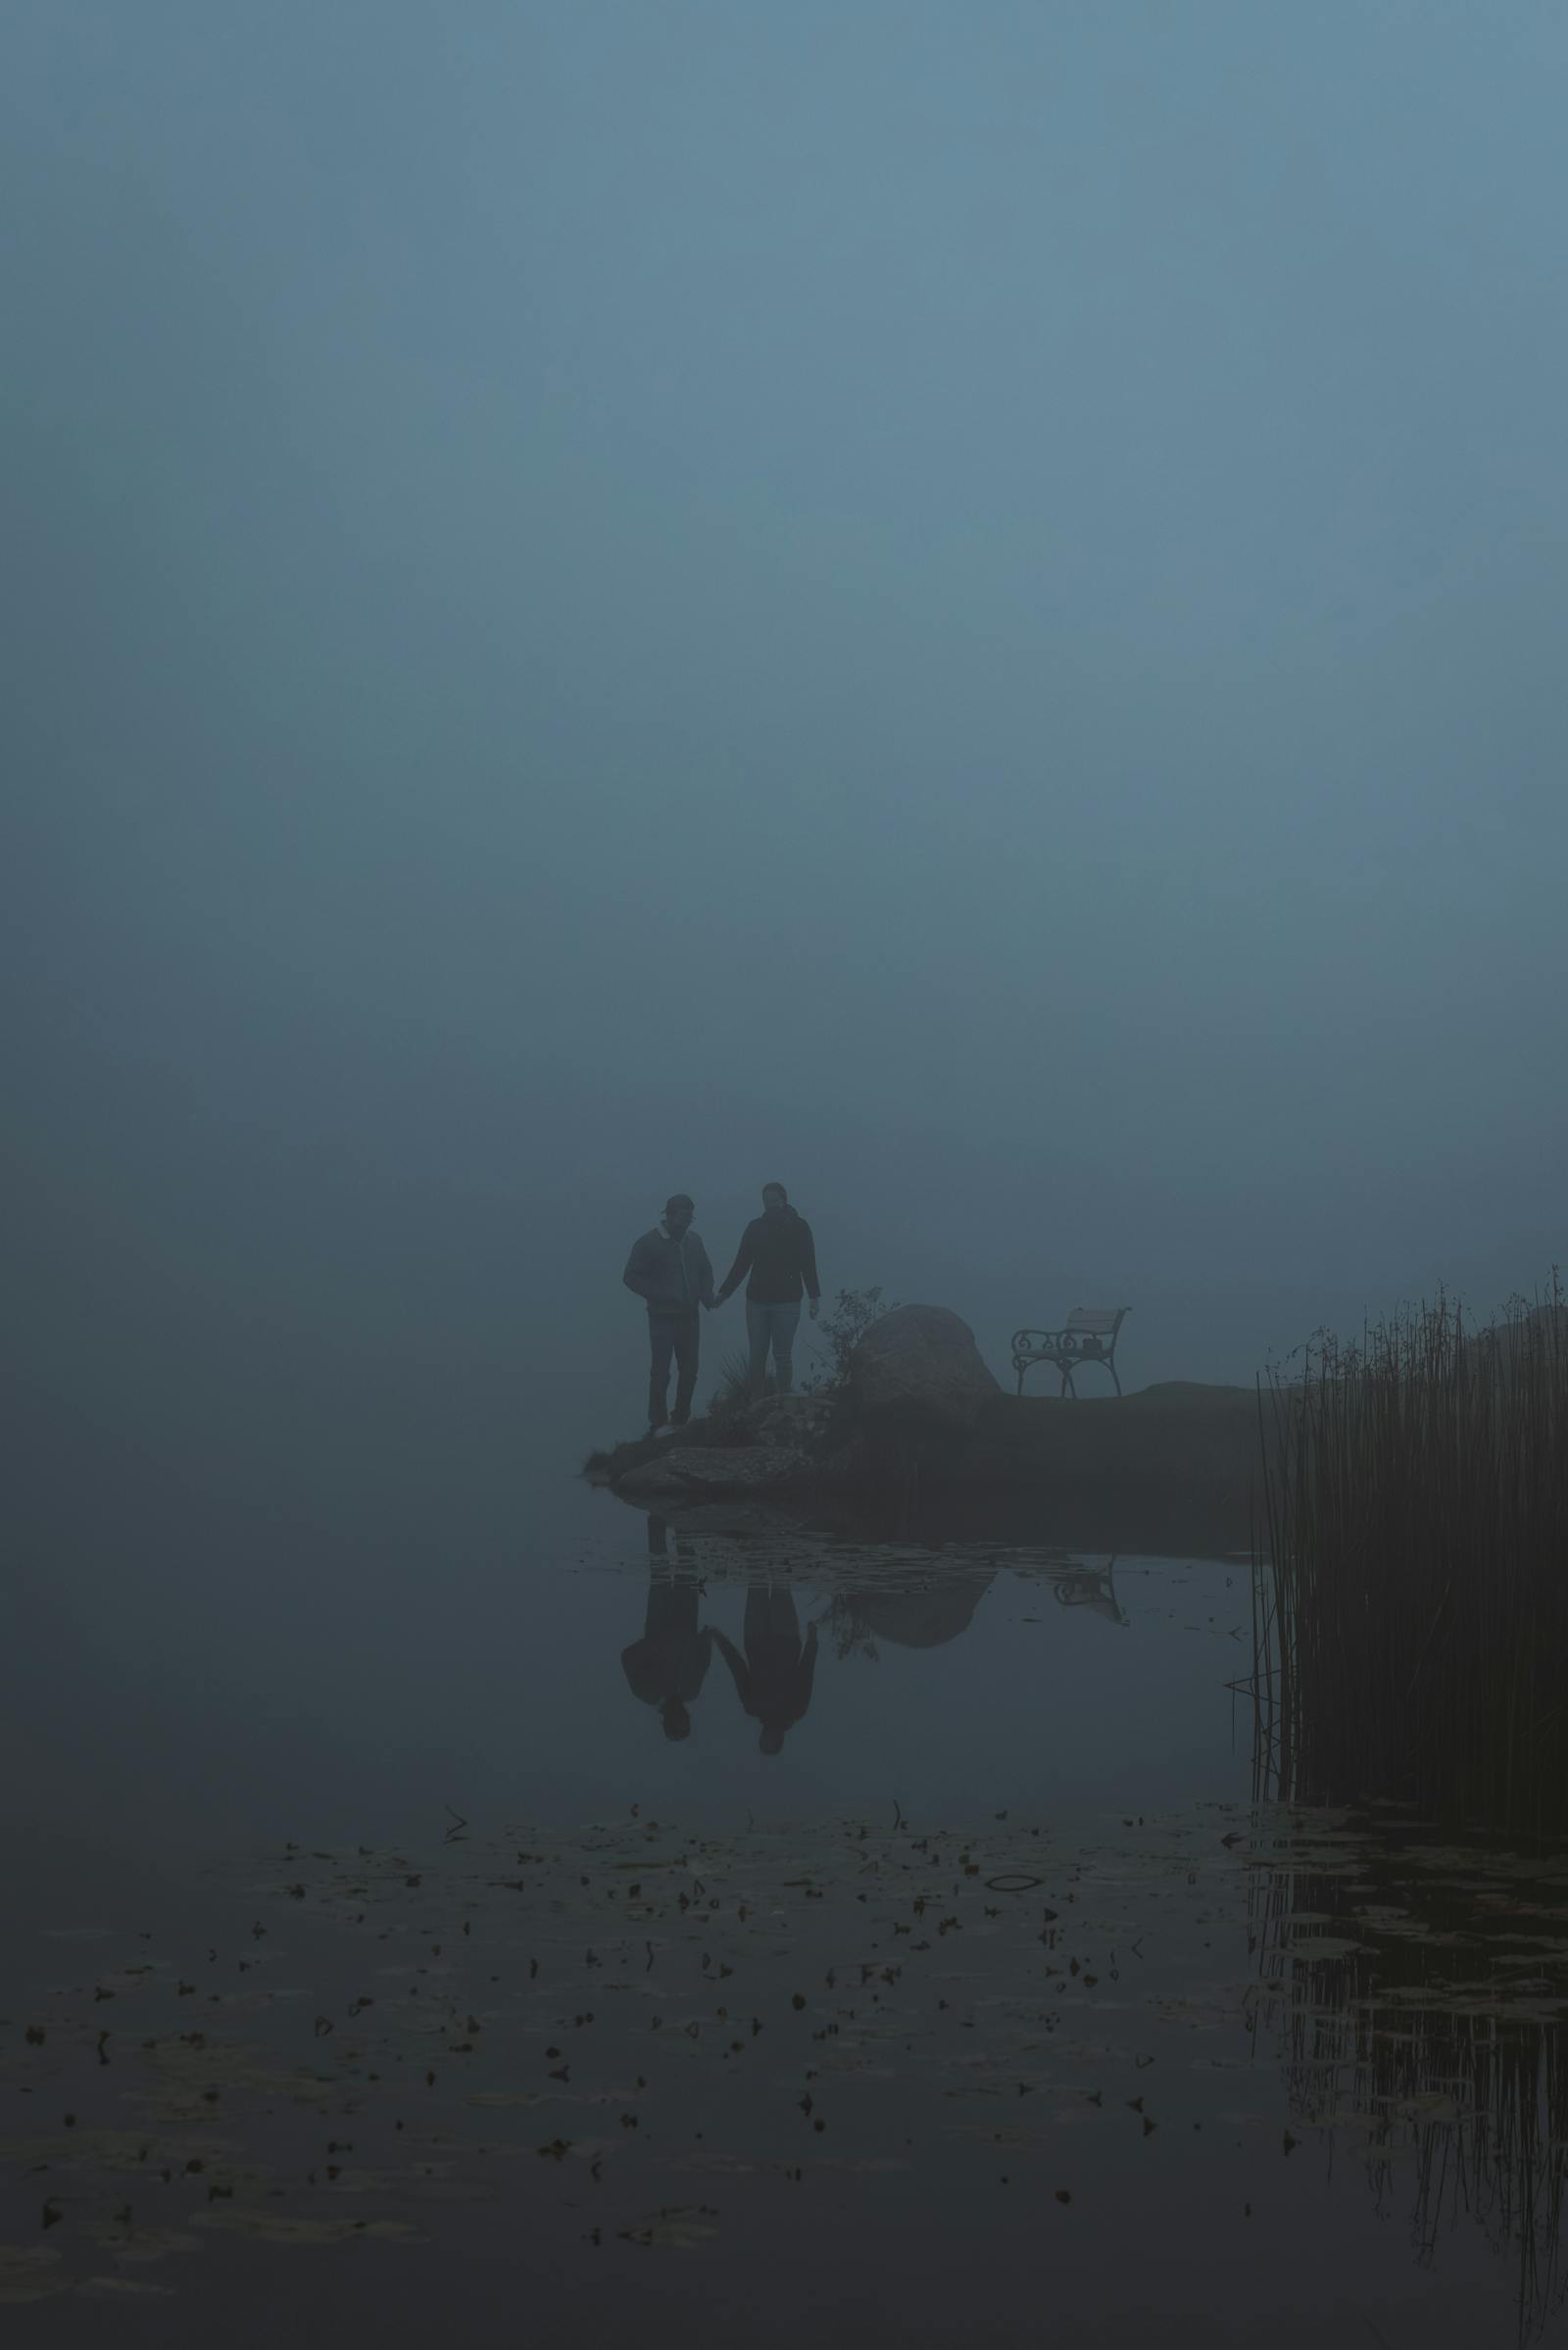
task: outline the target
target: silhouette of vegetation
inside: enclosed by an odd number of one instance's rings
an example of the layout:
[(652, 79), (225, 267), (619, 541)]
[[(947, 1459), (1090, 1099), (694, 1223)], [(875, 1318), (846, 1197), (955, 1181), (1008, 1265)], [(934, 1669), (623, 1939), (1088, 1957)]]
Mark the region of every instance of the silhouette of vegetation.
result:
[(1261, 1790), (1298, 1799), (1344, 1801), (1364, 1790), (1410, 1803), (1420, 1814), (1545, 1836), (1568, 1827), (1568, 1703), (1562, 1686), (1568, 1613), (1568, 1319), (1555, 1267), (1547, 1298), (1532, 1312), (1514, 1299), (1504, 1321), (1467, 1338), (1459, 1311), (1442, 1297), (1371, 1329), (1358, 1346), (1319, 1334), (1298, 1382), (1264, 1390), (1266, 1556), (1255, 1576)]
[(808, 1343), (819, 1365), (802, 1383), (802, 1392), (819, 1395), (834, 1395), (848, 1387), (851, 1359), (855, 1350), (874, 1323), (897, 1306), (883, 1303), (880, 1285), (836, 1292), (832, 1307), (820, 1316)]
[(711, 1430), (721, 1437), (742, 1417), (752, 1402), (777, 1394), (777, 1382), (770, 1374), (765, 1378), (760, 1397), (754, 1397), (751, 1387), (749, 1358), (741, 1353), (725, 1357), (721, 1368), (720, 1379), (711, 1395), (705, 1416)]
[[(882, 1304), (881, 1287), (837, 1292), (832, 1307), (814, 1324), (803, 1324), (807, 1347), (817, 1364), (799, 1384), (798, 1393), (824, 1398), (840, 1395), (848, 1386), (850, 1357), (871, 1325), (894, 1307)], [(737, 1354), (724, 1358), (719, 1382), (710, 1396), (706, 1415), (712, 1441), (725, 1441), (752, 1402), (777, 1395), (777, 1380), (767, 1376), (759, 1398), (752, 1395), (748, 1356)]]

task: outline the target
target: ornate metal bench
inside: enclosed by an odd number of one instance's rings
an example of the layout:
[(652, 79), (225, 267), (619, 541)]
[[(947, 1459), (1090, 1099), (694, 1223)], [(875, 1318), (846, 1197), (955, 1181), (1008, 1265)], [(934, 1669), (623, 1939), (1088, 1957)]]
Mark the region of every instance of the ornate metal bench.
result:
[(1049, 1363), (1060, 1372), (1062, 1395), (1075, 1395), (1074, 1372), (1091, 1363), (1109, 1370), (1118, 1395), (1122, 1393), (1114, 1362), (1117, 1333), (1128, 1308), (1089, 1308), (1075, 1307), (1062, 1329), (1053, 1331), (1019, 1330), (1012, 1335), (1012, 1364), (1017, 1374), (1017, 1394), (1022, 1395), (1025, 1370), (1037, 1363)]

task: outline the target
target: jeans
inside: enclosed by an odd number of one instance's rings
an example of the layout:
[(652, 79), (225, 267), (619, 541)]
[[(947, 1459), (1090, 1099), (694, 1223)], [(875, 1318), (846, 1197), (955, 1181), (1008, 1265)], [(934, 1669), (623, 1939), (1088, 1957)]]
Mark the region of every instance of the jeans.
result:
[(746, 1312), (750, 1353), (749, 1375), (752, 1396), (760, 1396), (764, 1389), (768, 1349), (771, 1343), (778, 1392), (790, 1393), (793, 1375), (792, 1348), (801, 1314), (801, 1303), (762, 1303), (747, 1298)]
[(683, 1425), (689, 1418), (699, 1366), (700, 1327), (697, 1309), (652, 1310), (648, 1311), (651, 1352), (649, 1402), (649, 1426), (657, 1427), (665, 1421), (668, 1375), (672, 1354), (677, 1369), (676, 1397), (672, 1420)]

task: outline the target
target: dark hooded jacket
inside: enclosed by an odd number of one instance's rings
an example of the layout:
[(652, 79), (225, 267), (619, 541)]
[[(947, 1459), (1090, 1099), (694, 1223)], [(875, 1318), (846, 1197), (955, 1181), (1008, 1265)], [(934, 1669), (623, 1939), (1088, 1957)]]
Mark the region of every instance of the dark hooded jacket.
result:
[(745, 1229), (735, 1260), (716, 1296), (721, 1304), (749, 1271), (747, 1297), (760, 1304), (799, 1304), (803, 1291), (814, 1301), (820, 1295), (811, 1229), (793, 1207), (786, 1204), (753, 1219)]

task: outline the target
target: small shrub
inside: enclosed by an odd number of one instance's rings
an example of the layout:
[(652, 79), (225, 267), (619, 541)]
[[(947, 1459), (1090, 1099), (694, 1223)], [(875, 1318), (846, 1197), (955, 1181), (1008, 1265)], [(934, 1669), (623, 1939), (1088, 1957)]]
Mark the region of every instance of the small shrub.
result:
[(873, 1324), (896, 1306), (883, 1304), (880, 1285), (857, 1290), (842, 1290), (836, 1294), (831, 1309), (819, 1317), (808, 1345), (820, 1365), (801, 1383), (802, 1393), (825, 1396), (835, 1395), (848, 1387), (851, 1356)]
[(857, 1654), (868, 1662), (879, 1662), (879, 1649), (873, 1634), (867, 1629), (855, 1595), (839, 1593), (832, 1598), (830, 1618), (836, 1655), (841, 1661)]

